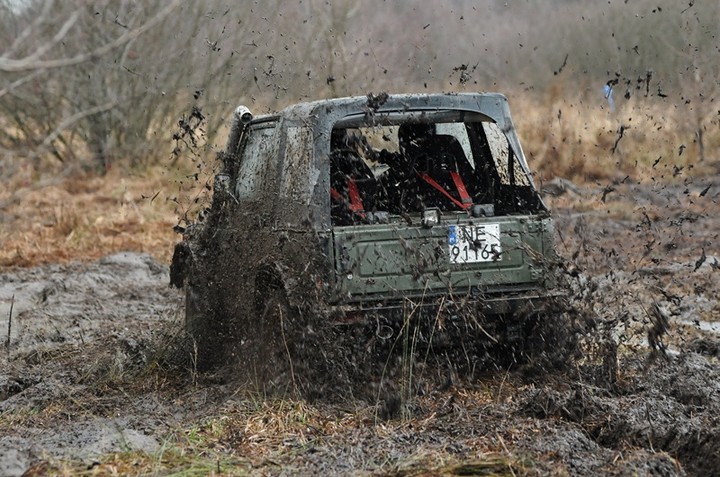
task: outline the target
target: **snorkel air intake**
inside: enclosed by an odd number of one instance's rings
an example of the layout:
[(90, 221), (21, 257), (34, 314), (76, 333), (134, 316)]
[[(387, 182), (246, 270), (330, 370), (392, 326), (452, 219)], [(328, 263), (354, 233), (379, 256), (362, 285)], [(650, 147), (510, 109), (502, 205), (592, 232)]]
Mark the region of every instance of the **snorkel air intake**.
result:
[(236, 151), (243, 133), (246, 127), (253, 119), (253, 115), (247, 106), (240, 105), (235, 109), (229, 137), (226, 147), (225, 153), (229, 155), (234, 154)]

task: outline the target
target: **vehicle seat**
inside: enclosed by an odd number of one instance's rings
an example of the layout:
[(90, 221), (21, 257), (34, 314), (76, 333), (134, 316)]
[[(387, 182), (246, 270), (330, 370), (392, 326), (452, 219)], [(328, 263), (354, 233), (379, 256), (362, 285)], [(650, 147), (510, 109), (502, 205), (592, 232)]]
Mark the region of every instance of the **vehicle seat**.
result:
[(462, 147), (457, 138), (451, 135), (436, 135), (427, 142), (422, 160), (416, 166), (424, 193), (426, 206), (439, 207), (445, 209), (452, 209), (452, 202), (458, 209), (464, 209), (473, 204), (466, 182), (471, 181), (473, 177), (472, 170)]

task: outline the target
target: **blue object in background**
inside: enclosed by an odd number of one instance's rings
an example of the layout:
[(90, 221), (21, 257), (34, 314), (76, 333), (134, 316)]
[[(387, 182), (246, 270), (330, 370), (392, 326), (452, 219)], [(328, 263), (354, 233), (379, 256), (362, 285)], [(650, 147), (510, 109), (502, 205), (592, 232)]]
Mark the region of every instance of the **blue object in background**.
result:
[(615, 111), (615, 107), (614, 100), (612, 96), (613, 92), (613, 88), (610, 84), (605, 84), (603, 88), (603, 92), (605, 97), (608, 102), (610, 109), (610, 111), (614, 113)]

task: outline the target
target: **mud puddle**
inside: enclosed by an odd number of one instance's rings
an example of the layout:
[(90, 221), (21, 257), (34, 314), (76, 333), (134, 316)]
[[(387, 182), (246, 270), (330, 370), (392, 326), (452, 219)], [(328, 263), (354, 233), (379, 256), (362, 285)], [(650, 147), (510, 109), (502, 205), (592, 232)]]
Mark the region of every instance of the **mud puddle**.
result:
[[(159, 333), (166, 332), (179, 315), (181, 308), (181, 295), (167, 287), (167, 268), (147, 255), (122, 252), (88, 264), (59, 265), (30, 269), (5, 270), (0, 276), (0, 335), (3, 346), (0, 351), (0, 420), (0, 475), (20, 475), (32, 462), (49, 455), (88, 459), (120, 449), (140, 448), (150, 450), (157, 448), (158, 443), (139, 426), (138, 410), (130, 411), (126, 406), (120, 414), (114, 416), (106, 410), (117, 406), (117, 398), (99, 398), (90, 391), (112, 376), (120, 377), (130, 369), (147, 364), (156, 351)], [(137, 402), (127, 398), (130, 409), (143, 404), (144, 397)], [(56, 407), (45, 419), (36, 417)]]
[[(158, 371), (159, 356), (180, 325), (183, 310), (181, 293), (168, 287), (167, 266), (141, 254), (117, 254), (92, 263), (1, 271), (0, 276), (0, 342), (11, 342), (0, 350), (0, 475), (19, 475), (37, 462), (62, 458), (90, 468), (117, 452), (141, 452), (157, 457), (171, 437), (215, 420), (224, 422), (220, 445), (212, 452), (249, 462), (248, 472), (275, 475), (285, 473), (301, 474), (418, 475), (428, 473), (478, 475), (492, 463), (494, 471), (513, 475), (712, 475), (720, 466), (716, 444), (720, 438), (719, 289), (720, 272), (714, 267), (717, 219), (696, 213), (691, 221), (680, 219), (693, 211), (665, 208), (665, 199), (647, 193), (647, 204), (637, 207), (611, 201), (635, 193), (621, 190), (605, 199), (624, 213), (576, 214), (586, 197), (566, 206), (554, 206), (561, 238), (560, 250), (574, 269), (572, 297), (577, 320), (590, 323), (582, 339), (584, 356), (563, 372), (547, 372), (532, 363), (511, 370), (489, 371), (473, 383), (452, 382), (445, 388), (429, 388), (403, 402), (403, 416), (387, 420), (378, 419), (378, 403), (281, 403), (276, 417), (259, 414), (257, 397), (242, 396), (228, 382), (193, 373), (191, 352), (186, 367), (171, 373)], [(650, 310), (655, 303), (668, 315), (662, 331)], [(301, 416), (288, 425), (293, 405), (301, 408)], [(266, 427), (249, 432), (259, 423)]]

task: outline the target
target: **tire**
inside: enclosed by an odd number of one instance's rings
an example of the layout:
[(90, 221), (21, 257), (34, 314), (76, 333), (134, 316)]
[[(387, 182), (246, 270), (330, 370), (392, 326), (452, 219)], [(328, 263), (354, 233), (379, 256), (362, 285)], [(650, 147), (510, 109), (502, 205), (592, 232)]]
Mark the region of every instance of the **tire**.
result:
[(273, 350), (275, 357), (280, 357), (284, 354), (286, 346), (285, 329), (286, 323), (290, 321), (290, 308), (287, 297), (283, 291), (276, 289), (272, 289), (265, 292), (262, 301), (262, 309), (257, 317), (258, 333), (266, 347)]
[(526, 324), (525, 362), (545, 370), (555, 370), (560, 371), (568, 368), (575, 360), (578, 349), (578, 342), (573, 325), (567, 313), (557, 311), (553, 313), (540, 313), (531, 317)]
[(189, 350), (193, 367), (199, 371), (207, 371), (223, 364), (224, 360), (224, 341), (223, 334), (218, 325), (213, 310), (208, 308), (208, 299), (200, 290), (192, 286), (186, 285), (186, 294), (185, 327), (191, 341)]
[(274, 393), (278, 392), (283, 393), (297, 391), (297, 384), (295, 380), (294, 357), (297, 317), (290, 305), (286, 294), (281, 286), (270, 285), (256, 292), (256, 316), (254, 329), (247, 330), (245, 356), (243, 360), (251, 373), (251, 378), (257, 386), (268, 392)]

